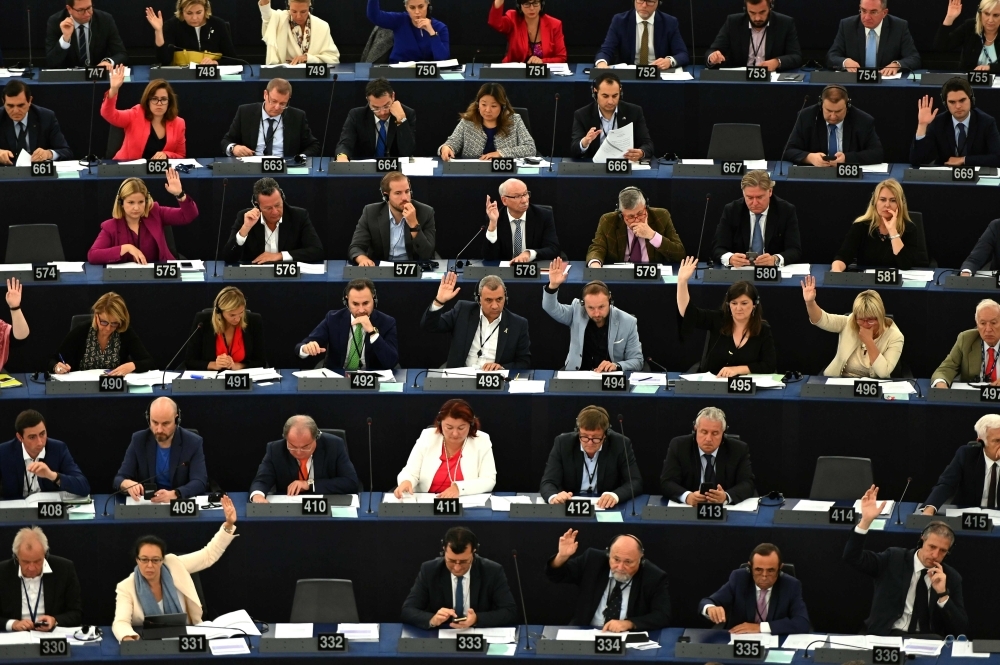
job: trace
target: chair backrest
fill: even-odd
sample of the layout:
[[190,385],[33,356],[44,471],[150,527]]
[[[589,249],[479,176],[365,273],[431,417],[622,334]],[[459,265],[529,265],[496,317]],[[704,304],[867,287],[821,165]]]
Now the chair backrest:
[[529,109],[526,107],[513,107],[513,111],[519,115],[526,128],[529,133],[531,133],[531,126]]
[[[783,563],[781,567],[781,573],[787,574],[791,576],[796,577],[796,572],[795,565],[790,563]],[[741,569],[749,570],[749,562],[745,562],[740,565]]]
[[345,446],[347,443],[346,430],[342,429],[328,428],[320,428],[321,432],[333,435],[339,437],[345,441]]
[[301,579],[297,581],[289,622],[295,623],[357,623],[359,619],[353,588],[352,580],[336,579]]
[[183,260],[186,258],[178,252],[175,241],[173,227],[168,225],[163,225],[162,227],[164,234],[164,238],[168,248],[176,260]]
[[363,62],[383,64],[388,63],[391,52],[394,45],[394,34],[392,30],[376,26],[371,32],[360,58],[360,62]]
[[22,225],[10,225],[6,252],[5,263],[46,263],[50,261],[64,261],[65,257],[57,224],[20,224]]
[[70,329],[72,330],[78,326],[91,323],[92,318],[92,314],[79,314],[71,316]]
[[760,126],[756,124],[729,124],[721,123],[713,126],[707,158],[725,161],[760,160],[765,158]]
[[867,458],[838,456],[819,456],[817,460],[809,499],[830,501],[859,499],[874,484],[871,460]]
[[123,144],[125,136],[124,129],[109,124],[109,131],[106,152],[106,159],[112,160],[121,148]]
[[208,621],[209,619],[208,610],[199,572],[191,572],[191,578],[197,594],[202,606],[202,610],[203,620]]

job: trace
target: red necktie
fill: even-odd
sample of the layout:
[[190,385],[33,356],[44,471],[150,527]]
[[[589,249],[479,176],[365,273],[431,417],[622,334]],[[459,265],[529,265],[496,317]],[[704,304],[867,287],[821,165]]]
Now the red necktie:
[[307,481],[309,480],[308,458],[299,460],[300,466],[300,480]]
[[997,362],[995,349],[991,347],[988,349],[987,374],[986,379],[992,382],[997,380],[996,362]]

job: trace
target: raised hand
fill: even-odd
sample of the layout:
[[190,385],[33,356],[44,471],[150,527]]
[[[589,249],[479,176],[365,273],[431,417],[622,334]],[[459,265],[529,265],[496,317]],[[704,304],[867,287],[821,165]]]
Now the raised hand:
[[816,298],[816,285],[815,278],[811,275],[806,275],[803,280],[799,280],[801,285],[803,298],[805,302],[815,302]]
[[962,5],[961,0],[949,0],[946,16],[944,21],[944,25],[952,25],[955,20],[961,15],[962,9]]
[[228,495],[222,495],[221,502],[224,512],[226,525],[232,527],[237,522],[237,515],[234,503]]
[[579,530],[568,529],[559,539],[558,548],[558,556],[561,558],[568,558],[573,556],[577,551],[579,545],[576,539]]
[[167,170],[165,187],[166,191],[172,195],[177,196],[181,194],[183,190],[181,183],[180,177],[176,170],[172,167]]
[[583,148],[589,148],[590,144],[599,137],[603,134],[603,130],[596,128],[591,128],[582,140]]
[[495,231],[499,216],[497,201],[493,201],[489,195],[486,196],[486,213],[489,219],[489,227],[491,231]]
[[459,293],[461,289],[456,287],[458,274],[452,271],[447,271],[442,278],[436,297],[438,303],[443,304],[455,297]]
[[154,30],[156,33],[162,32],[163,26],[163,21],[162,12],[156,12],[150,7],[146,7],[145,13],[146,19]]
[[933,103],[932,98],[928,95],[924,95],[918,102],[918,125],[925,127],[931,123],[936,117],[939,110],[933,107]]
[[681,261],[678,271],[678,282],[682,281],[686,283],[694,274],[697,268],[697,258],[689,256]]
[[861,500],[861,511],[862,515],[859,526],[865,529],[880,515],[886,504],[885,500],[880,503],[877,500],[878,488],[873,484],[865,493]]
[[72,18],[68,17],[59,24],[59,26],[63,40],[68,43],[71,43],[72,37],[74,30],[74,24]]
[[565,282],[567,278],[565,271],[567,264],[564,260],[557,256],[551,261],[548,272],[549,288],[554,290],[559,288],[559,286]]
[[110,88],[112,95],[116,94],[123,84],[125,76],[125,65],[116,65],[111,72],[110,83]]
[[15,308],[20,306],[22,297],[22,286],[18,279],[14,278],[9,278],[7,281],[7,292],[5,298],[9,308]]

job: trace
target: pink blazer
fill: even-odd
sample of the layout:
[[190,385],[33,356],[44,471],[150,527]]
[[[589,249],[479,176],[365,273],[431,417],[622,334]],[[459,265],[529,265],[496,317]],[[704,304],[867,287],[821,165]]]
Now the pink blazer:
[[[136,105],[125,111],[119,111],[115,105],[117,98],[109,98],[106,91],[101,110],[102,117],[112,125],[125,129],[125,137],[121,148],[113,159],[122,161],[140,159],[149,137],[151,122],[145,118],[144,111],[140,105]],[[185,122],[183,118],[179,117],[173,120],[165,123],[166,133],[166,142],[164,151],[170,159],[184,158],[186,154]]]
[[[517,14],[517,10],[508,10],[505,14],[502,8],[491,6],[488,23],[492,28],[508,36],[508,50],[502,62],[526,62],[529,56],[528,33],[525,20]],[[567,63],[567,52],[564,39],[561,21],[546,14],[540,17],[539,30],[544,63]]]
[[[198,208],[189,194],[178,208],[163,207],[154,202],[148,217],[141,219],[141,229],[150,235],[158,248],[159,256],[154,258],[147,255],[147,261],[167,261],[175,258],[168,249],[163,230],[163,225],[187,225],[198,217]],[[88,262],[92,264],[104,264],[134,261],[131,255],[121,255],[121,245],[132,243],[126,220],[112,218],[102,223],[100,233],[88,252]]]

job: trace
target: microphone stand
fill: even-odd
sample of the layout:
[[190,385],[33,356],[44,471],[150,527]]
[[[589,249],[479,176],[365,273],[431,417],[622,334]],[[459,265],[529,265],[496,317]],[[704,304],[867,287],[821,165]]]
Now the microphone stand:
[[[700,260],[700,253],[702,246],[705,227],[707,219],[707,214],[709,207],[711,193],[706,193],[705,207],[703,215],[703,220],[699,237],[699,242],[697,252],[695,256],[696,264],[695,276],[697,277],[698,263]],[[708,264],[710,267],[711,263]]]
[[372,514],[372,496],[374,492],[373,479],[372,452],[372,445],[371,434],[372,418],[368,416],[367,421],[368,438],[369,458],[369,475],[370,487],[368,507],[366,514]]
[[323,138],[319,159],[320,162],[318,172],[323,173],[323,155],[328,135],[330,117],[334,100],[334,95],[336,83],[338,79],[338,74],[334,73],[332,77],[332,81],[330,97]]
[[88,151],[81,163],[85,161],[88,168],[88,175],[92,175],[92,167],[100,164],[100,159],[93,152],[92,139],[93,141],[94,115],[94,111],[96,103],[96,96],[97,80],[93,80],[92,95],[92,101],[90,111],[90,123],[88,143]]
[[107,511],[108,503],[116,496],[123,493],[136,484],[143,485],[156,479],[156,475],[140,482],[135,482],[127,488],[121,488],[109,495],[105,502],[102,516],[106,517],[109,516]]
[[525,637],[525,651],[532,651],[530,640],[530,634],[523,591],[519,569],[517,554],[517,550],[512,550],[512,555],[515,567],[516,577],[517,575],[518,588],[522,606],[522,612],[524,617]]
[[556,132],[558,115],[559,95],[557,92],[555,95],[555,106],[553,123],[552,142],[552,146],[550,154],[550,159],[549,172],[553,172],[553,165],[555,157],[554,154],[556,139]]
[[618,421],[621,435],[623,436],[623,449],[625,453],[625,460],[628,473],[631,496],[631,516],[636,517],[635,506],[635,491],[631,474],[631,465],[628,458],[625,437],[623,422],[623,416],[619,412],[618,417]]
[[[451,271],[457,273],[458,269],[463,267],[459,258],[461,255],[476,239],[486,228],[486,226],[481,226],[477,232],[464,247],[460,251],[456,257],[455,263],[453,267]],[[465,264],[467,266],[469,262],[467,260]]]
[[690,61],[692,66],[696,64],[695,30],[694,11],[694,7],[693,0],[689,0],[690,13],[691,31],[692,38],[691,45]]
[[803,111],[808,102],[809,96],[805,94],[803,104],[796,116],[796,122],[793,126],[792,132],[790,133],[787,141],[779,157],[779,175],[784,176],[784,156],[789,146],[795,131],[795,124],[797,124],[797,115]]
[[170,365],[177,359],[180,354],[186,347],[193,337],[202,327],[203,323],[198,323],[194,330],[191,333],[184,343],[167,364],[164,369],[161,381],[160,388],[166,390],[165,376]]
[[[901,516],[901,504],[912,481],[912,477],[908,477],[906,485],[901,496],[899,500],[894,507],[897,512],[897,518],[896,525],[902,525]],[[891,514],[890,517],[891,520]]]
[[214,261],[213,272],[213,277],[217,277],[217,270],[221,240],[221,236],[224,214],[224,207],[226,196],[228,182],[228,178],[224,178],[223,183],[222,201],[220,209],[220,213],[219,230],[217,236],[217,244]]
[[23,78],[31,79],[34,78],[35,74],[33,70],[32,49],[31,32],[31,11],[30,7],[26,7],[27,15],[27,32],[28,54],[28,65],[26,70],[22,74]]

